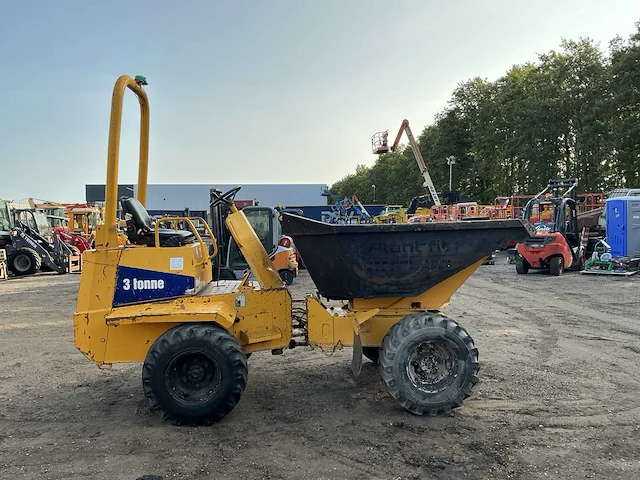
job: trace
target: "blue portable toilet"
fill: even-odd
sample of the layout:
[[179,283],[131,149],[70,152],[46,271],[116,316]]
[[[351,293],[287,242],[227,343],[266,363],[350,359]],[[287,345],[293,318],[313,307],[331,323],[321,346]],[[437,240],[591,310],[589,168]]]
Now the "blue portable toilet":
[[613,257],[619,257],[623,256],[632,257],[640,257],[640,197],[615,197],[606,200],[606,220],[607,242],[611,247],[611,253]]

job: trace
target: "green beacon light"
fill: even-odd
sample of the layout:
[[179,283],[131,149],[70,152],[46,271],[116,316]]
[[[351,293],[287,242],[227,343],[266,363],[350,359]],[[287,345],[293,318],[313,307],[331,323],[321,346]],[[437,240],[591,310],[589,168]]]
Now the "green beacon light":
[[136,75],[134,78],[137,84],[141,86],[148,85],[148,83],[145,76],[140,75]]

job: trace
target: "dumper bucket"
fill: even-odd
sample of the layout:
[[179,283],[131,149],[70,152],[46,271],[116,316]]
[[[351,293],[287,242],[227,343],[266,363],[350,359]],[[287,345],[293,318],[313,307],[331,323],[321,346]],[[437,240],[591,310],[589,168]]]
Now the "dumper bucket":
[[416,296],[506,245],[508,241],[523,241],[530,236],[535,235],[535,231],[528,222],[521,220],[506,220],[441,222],[410,224],[333,225],[290,214],[284,214],[282,221],[284,233],[292,237],[320,294],[328,299],[378,298],[383,297]]

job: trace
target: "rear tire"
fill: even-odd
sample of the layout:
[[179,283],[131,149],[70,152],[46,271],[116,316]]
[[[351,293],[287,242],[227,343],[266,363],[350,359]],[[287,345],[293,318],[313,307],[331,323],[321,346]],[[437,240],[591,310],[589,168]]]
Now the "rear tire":
[[559,276],[563,273],[564,269],[564,261],[563,257],[559,256],[555,257],[552,257],[549,264],[550,266],[550,271],[551,275],[555,276]]
[[239,401],[246,386],[248,372],[246,356],[236,338],[222,328],[207,324],[182,324],[167,331],[156,340],[149,350],[144,363],[142,377],[144,392],[148,399],[152,410],[161,412],[163,418],[177,425],[209,425],[220,420],[232,410]]
[[528,262],[522,257],[518,257],[515,262],[516,266],[516,272],[519,274],[527,274],[529,270],[530,266]]
[[470,396],[473,386],[477,383],[479,366],[478,351],[466,330],[453,321],[438,313],[421,312],[407,316],[393,326],[386,335],[380,349],[379,370],[389,392],[403,408],[415,414],[432,416],[449,412],[452,409],[461,406],[464,399]]
[[279,271],[280,278],[281,278],[284,283],[288,286],[292,284],[294,280],[294,273],[289,270],[284,269]]
[[28,248],[21,248],[11,255],[7,262],[8,267],[15,276],[33,275],[40,269],[42,260],[35,250]]

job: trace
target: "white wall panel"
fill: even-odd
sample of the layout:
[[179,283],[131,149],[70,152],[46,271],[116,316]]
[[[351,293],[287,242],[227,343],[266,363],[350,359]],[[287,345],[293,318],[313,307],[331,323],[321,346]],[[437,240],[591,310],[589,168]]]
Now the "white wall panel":
[[[193,210],[208,210],[210,188],[217,188],[225,192],[238,185],[228,184],[149,184],[147,194],[147,210],[182,210],[187,207]],[[275,206],[278,202],[282,205],[326,205],[326,198],[320,194],[327,185],[321,184],[244,184],[236,196],[236,200],[257,200],[263,206]]]

